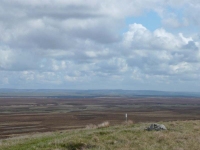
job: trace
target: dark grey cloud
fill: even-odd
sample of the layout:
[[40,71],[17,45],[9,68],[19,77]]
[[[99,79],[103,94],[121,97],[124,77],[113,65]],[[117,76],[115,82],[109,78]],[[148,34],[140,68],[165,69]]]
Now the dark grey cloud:
[[72,40],[66,35],[61,31],[56,29],[49,29],[43,28],[45,29],[35,29],[24,35],[20,36],[17,38],[11,41],[9,45],[13,48],[32,49],[38,48],[39,49],[67,49],[73,45],[73,40]]
[[183,45],[183,49],[190,50],[194,52],[199,50],[199,49],[195,43],[194,41],[190,41],[185,45]]
[[28,17],[35,18],[41,18],[46,17],[54,19],[58,21],[61,20],[74,19],[78,19],[97,18],[106,17],[102,14],[98,13],[95,12],[99,12],[98,11],[91,7],[87,6],[68,5],[60,8],[56,8],[53,6],[52,5],[52,9],[48,7],[49,8],[40,8],[38,9],[32,8],[32,11],[29,10],[26,14]]
[[[2,20],[11,22],[13,21],[17,21],[17,19],[25,20],[26,19],[32,19],[49,18],[53,19],[56,21],[60,21],[70,19],[89,19],[106,17],[103,13],[99,13],[97,9],[99,8],[94,8],[90,6],[84,5],[70,5],[72,4],[62,6],[61,4],[56,6],[57,5],[51,5],[51,4],[44,6],[46,5],[41,5],[35,6],[29,5],[25,6],[21,4],[11,4],[13,5],[3,3],[1,9],[2,11],[2,15],[1,13],[0,17]],[[6,12],[4,11],[7,9],[11,9],[13,11]]]
[[[75,46],[78,39],[86,40],[88,39],[94,41],[98,43],[111,43],[119,41],[119,36],[117,32],[119,25],[114,27],[116,23],[116,19],[112,19],[99,9],[100,5],[89,5],[89,2],[85,3],[79,4],[60,1],[56,3],[48,1],[44,2],[40,2],[38,1],[29,3],[20,1],[14,1],[11,3],[7,1],[3,1],[0,9],[2,13],[0,15],[0,19],[2,22],[2,28],[3,32],[7,35],[8,39],[7,40],[3,39],[6,45],[8,45],[12,48],[27,49],[27,48],[52,49],[63,49],[67,50],[71,47]],[[5,11],[10,10],[12,11]]]
[[120,38],[118,34],[114,32],[116,31],[111,28],[113,27],[108,27],[108,25],[106,24],[101,24],[99,25],[88,29],[84,29],[76,30],[76,29],[70,33],[71,36],[75,36],[83,39],[88,39],[93,40],[100,43],[108,44],[116,42],[119,42],[120,40]]

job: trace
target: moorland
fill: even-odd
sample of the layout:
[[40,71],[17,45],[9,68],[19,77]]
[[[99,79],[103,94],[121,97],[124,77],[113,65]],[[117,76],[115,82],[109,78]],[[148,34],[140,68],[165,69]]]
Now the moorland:
[[98,124],[105,121],[109,121],[111,125],[116,125],[120,124],[125,121],[125,114],[128,113],[128,120],[132,120],[134,123],[149,122],[167,121],[196,120],[200,120],[200,98],[196,97],[138,97],[94,97],[90,98],[86,97],[78,98],[66,98],[44,97],[0,97],[0,137],[1,139],[13,137],[30,133],[67,130],[85,128],[86,125],[91,124]]

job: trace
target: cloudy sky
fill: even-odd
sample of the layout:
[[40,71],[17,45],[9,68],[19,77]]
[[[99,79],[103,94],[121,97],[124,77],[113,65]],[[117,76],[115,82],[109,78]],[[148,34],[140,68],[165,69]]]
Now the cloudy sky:
[[200,87],[200,6],[199,0],[125,0],[121,1],[117,0],[41,0],[1,0],[0,5],[0,88],[40,88],[73,89],[115,89],[148,90],[183,91],[199,91]]

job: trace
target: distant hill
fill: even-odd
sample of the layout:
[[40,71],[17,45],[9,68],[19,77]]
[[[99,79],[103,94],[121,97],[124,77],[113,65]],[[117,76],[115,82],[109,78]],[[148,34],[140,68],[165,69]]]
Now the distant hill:
[[149,96],[154,97],[200,97],[200,93],[194,92],[178,92],[162,91],[142,90],[75,90],[57,89],[0,89],[0,97],[46,97],[65,98],[73,98],[92,97],[151,97]]

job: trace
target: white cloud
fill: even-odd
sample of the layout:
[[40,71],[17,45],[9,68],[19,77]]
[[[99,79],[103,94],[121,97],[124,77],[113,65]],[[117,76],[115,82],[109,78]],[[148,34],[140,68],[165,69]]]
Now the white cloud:
[[188,41],[193,40],[190,38],[188,39],[183,36],[184,35],[180,33],[179,35],[174,35],[171,33],[169,33],[162,28],[160,29],[155,30],[154,32],[150,32],[150,31],[140,24],[136,24],[136,23],[129,26],[129,31],[125,33],[124,34],[124,45],[135,49],[152,49],[150,48],[157,50],[157,49],[174,50],[180,49],[182,46],[188,43]]
[[[0,8],[0,74],[1,78],[0,83],[0,87],[14,87],[35,88],[42,87],[46,88],[51,87],[62,88],[88,88],[96,86],[107,88],[106,83],[110,87],[117,87],[132,88],[132,84],[136,84],[142,88],[145,84],[157,86],[156,84],[172,84],[176,81],[191,81],[199,79],[200,63],[200,41],[199,34],[183,29],[188,28],[192,29],[191,25],[199,27],[200,23],[199,15],[199,6],[198,1],[192,0],[177,1],[143,0],[127,0],[123,1],[111,0],[94,1],[88,0],[84,1],[76,0],[50,0],[38,1],[14,0],[10,1],[2,0]],[[122,33],[126,25],[125,20],[129,17],[133,17],[145,14],[153,10],[160,15],[162,24],[160,28],[151,31],[143,25],[134,23],[129,25],[128,31]],[[174,29],[178,30],[173,33]]]
[[194,42],[192,37],[185,37],[181,32],[177,35],[172,34],[167,32],[163,29],[158,29],[153,32],[150,31],[141,25],[139,24],[130,25],[129,31],[124,34],[124,40],[123,44],[127,46],[126,49],[127,53],[125,53],[128,61],[129,67],[133,69],[133,78],[140,80],[149,78],[153,75],[158,77],[164,77],[162,76],[168,77],[168,80],[174,80],[175,75],[177,79],[182,79],[184,80],[187,75],[187,78],[193,80],[193,75],[198,73],[200,69],[200,61],[198,60],[199,56],[198,44]]

